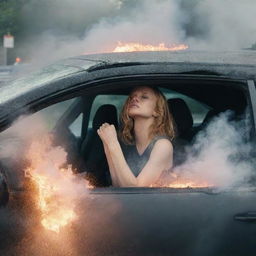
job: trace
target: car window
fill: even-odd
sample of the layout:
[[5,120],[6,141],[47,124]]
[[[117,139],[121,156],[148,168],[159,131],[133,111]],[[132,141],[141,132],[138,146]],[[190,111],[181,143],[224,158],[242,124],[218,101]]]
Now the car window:
[[57,103],[43,109],[35,113],[34,116],[38,115],[39,116],[42,118],[48,131],[51,131],[55,126],[57,122],[63,114],[71,105],[75,100],[75,98],[68,100]]
[[[160,88],[161,90],[164,94],[167,100],[168,99],[175,98],[179,98],[183,99],[186,103],[191,112],[193,119],[194,123],[194,127],[202,123],[206,115],[209,111],[211,108],[208,106],[192,98],[185,95],[172,90]],[[119,117],[122,107],[127,97],[126,95],[97,95],[93,103],[90,115],[89,123],[89,127],[87,128],[92,128],[92,121],[95,114],[98,108],[102,105],[107,104],[111,104],[115,106],[117,108],[118,116]]]
[[185,95],[172,90],[167,89],[163,88],[165,89],[161,89],[161,90],[164,94],[166,98],[166,99],[179,98],[185,101],[185,102],[190,110],[191,113],[193,118],[194,126],[196,126],[202,123],[206,115],[209,111],[211,108],[208,106],[192,98]]
[[92,122],[96,112],[98,108],[102,105],[107,104],[111,104],[115,106],[117,110],[118,116],[119,117],[123,105],[128,96],[125,95],[100,95],[96,96],[93,102],[90,114],[89,124],[89,128],[92,128]]
[[71,124],[69,127],[70,132],[76,137],[79,138],[77,137],[81,137],[82,126],[83,118],[83,114],[81,113]]

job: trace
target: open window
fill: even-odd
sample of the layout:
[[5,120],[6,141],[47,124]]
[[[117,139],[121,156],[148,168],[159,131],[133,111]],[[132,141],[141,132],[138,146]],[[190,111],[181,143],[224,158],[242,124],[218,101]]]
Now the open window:
[[[102,187],[111,186],[111,180],[102,144],[97,134],[97,129],[100,124],[106,122],[113,123],[118,130],[119,124],[119,116],[124,102],[132,88],[131,83],[123,83],[119,82],[118,86],[115,84],[104,84],[96,91],[92,90],[87,93],[81,92],[80,96],[67,100],[61,101],[42,110],[37,113],[43,116],[50,130],[55,134],[57,143],[65,148],[68,154],[68,161],[75,167],[76,172],[85,173],[95,187]],[[210,122],[215,117],[228,110],[233,112],[233,119],[241,119],[248,105],[248,98],[246,85],[242,82],[207,79],[191,80],[187,79],[156,81],[151,81],[151,86],[157,86],[164,94],[168,101],[170,109],[178,128],[178,137],[174,142],[176,158],[177,158],[176,165],[180,164],[185,160],[184,149],[187,145],[191,144],[198,133],[204,129]],[[134,81],[137,86],[146,84],[142,81]],[[177,159],[181,156],[176,152],[182,152],[182,159]],[[249,109],[249,117],[252,114]]]

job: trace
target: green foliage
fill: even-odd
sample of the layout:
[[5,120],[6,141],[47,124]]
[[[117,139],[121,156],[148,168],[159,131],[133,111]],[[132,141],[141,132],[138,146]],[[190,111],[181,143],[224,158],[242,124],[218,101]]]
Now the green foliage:
[[13,35],[15,35],[19,29],[19,21],[18,23],[19,15],[19,9],[21,1],[17,0],[4,0],[6,1],[0,0],[0,35],[1,39],[5,34],[10,33]]

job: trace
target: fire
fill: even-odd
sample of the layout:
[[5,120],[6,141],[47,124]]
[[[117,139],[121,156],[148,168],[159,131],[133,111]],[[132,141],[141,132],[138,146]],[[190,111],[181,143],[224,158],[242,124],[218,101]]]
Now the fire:
[[131,43],[123,43],[119,41],[117,46],[116,47],[113,51],[114,52],[126,52],[145,51],[178,51],[188,49],[188,46],[184,44],[174,45],[173,45],[169,47],[165,46],[165,44],[164,43],[160,43],[160,44],[156,46],[148,44],[142,44],[133,42]]
[[48,135],[38,140],[33,142],[29,150],[27,157],[30,162],[30,166],[26,171],[30,176],[32,181],[34,182],[38,192],[36,200],[41,214],[41,224],[47,229],[59,233],[60,229],[77,219],[75,209],[78,195],[88,187],[85,181],[77,180],[70,165],[66,168],[60,168],[66,161],[66,153],[61,147],[53,147],[51,144],[51,139]]
[[192,177],[186,177],[186,174],[181,174],[177,175],[176,173],[172,172],[167,172],[163,174],[163,175],[156,184],[155,184],[150,187],[160,187],[179,188],[197,188],[214,187],[214,184],[211,183],[202,179],[199,177],[194,176]]
[[[76,219],[77,217],[74,211],[74,203],[68,202],[72,204],[71,205],[64,201],[69,199],[59,193],[62,188],[60,188],[61,182],[54,182],[51,178],[44,175],[37,174],[35,170],[28,170],[31,174],[33,181],[35,182],[38,189],[38,206],[41,212],[41,218],[42,216],[41,222],[43,226],[47,229],[54,231],[58,233],[60,230],[60,228],[65,226],[69,223]],[[70,170],[62,170],[61,179],[65,179],[71,176]]]
[[192,181],[187,181],[181,182],[183,181],[179,181],[177,182],[170,183],[164,187],[177,188],[199,188],[208,187],[212,187],[214,186],[206,182],[199,183]]

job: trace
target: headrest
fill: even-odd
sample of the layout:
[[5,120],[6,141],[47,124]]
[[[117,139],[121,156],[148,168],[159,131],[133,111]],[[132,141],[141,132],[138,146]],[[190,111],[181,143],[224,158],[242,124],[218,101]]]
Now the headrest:
[[172,113],[173,117],[177,127],[178,133],[180,135],[184,134],[192,128],[193,124],[193,119],[190,111],[187,105],[183,99],[179,98],[172,98],[174,99],[169,99],[167,100],[170,113]]
[[221,111],[213,109],[209,110],[204,119],[202,123],[202,125],[206,125],[205,124],[210,122],[214,117],[218,116],[218,113],[219,115]]
[[117,110],[115,106],[110,104],[107,104],[100,106],[96,112],[94,117],[92,126],[94,131],[97,131],[102,124],[106,122],[107,123],[115,125],[116,129],[118,127]]

